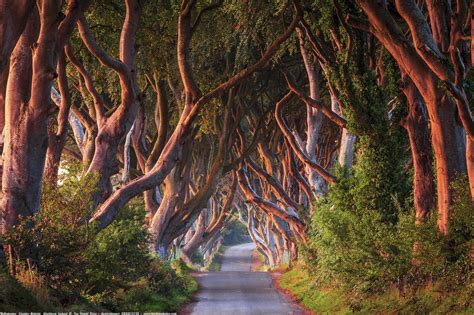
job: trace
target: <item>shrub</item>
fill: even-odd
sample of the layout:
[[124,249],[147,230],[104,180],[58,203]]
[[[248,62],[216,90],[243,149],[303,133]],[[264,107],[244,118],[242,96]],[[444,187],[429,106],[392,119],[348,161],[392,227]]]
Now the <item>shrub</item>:
[[14,247],[17,258],[20,262],[34,261],[39,273],[44,276],[49,286],[64,292],[76,293],[93,290],[97,292],[121,285],[127,282],[134,281],[147,274],[149,264],[148,243],[148,233],[145,227],[145,212],[142,206],[136,203],[122,209],[117,219],[105,229],[98,231],[95,226],[87,223],[90,216],[92,206],[89,198],[95,186],[96,180],[96,175],[78,176],[79,167],[75,167],[68,170],[61,180],[61,186],[44,188],[40,213],[34,217],[22,218],[17,226],[6,236],[6,242]]
[[111,291],[127,286],[127,283],[134,282],[147,275],[150,265],[150,257],[148,248],[149,240],[149,234],[145,227],[145,212],[143,206],[135,203],[122,209],[119,216],[107,228],[100,231],[93,239],[85,250],[83,254],[86,261],[86,269],[85,276],[87,283],[85,290],[88,294],[93,294]]
[[0,268],[0,307],[1,311],[6,312],[18,312],[27,310],[32,311],[44,311],[45,309],[37,300],[30,290],[24,287],[15,279],[8,274],[7,270]]
[[36,266],[38,273],[44,277],[48,286],[54,290],[74,295],[82,288],[87,264],[83,252],[90,242],[94,235],[94,227],[86,223],[91,213],[92,207],[89,197],[95,186],[97,176],[93,174],[80,176],[78,166],[71,166],[61,177],[61,184],[57,187],[44,186],[40,212],[34,216],[20,219],[20,223],[5,236],[5,243],[11,245],[15,250],[15,258],[19,261],[18,266],[30,261]]
[[90,198],[96,183],[97,175],[80,175],[81,166],[73,165],[61,176],[59,187],[44,187],[40,213],[32,217],[21,218],[20,223],[6,235],[4,242],[15,249],[17,279],[26,289],[15,283],[24,292],[31,292],[36,296],[35,300],[50,308],[53,303],[58,309],[65,308],[71,310],[103,310],[103,308],[114,311],[176,311],[190,296],[198,288],[195,280],[190,277],[186,268],[178,263],[163,262],[149,252],[150,239],[145,223],[145,210],[141,199],[134,200],[121,210],[116,219],[105,229],[99,230],[92,224],[87,223],[91,214],[92,208]]
[[[156,256],[151,262],[149,270],[149,274],[148,278],[150,287],[156,292],[161,294],[165,294],[171,291],[173,288],[183,286],[176,272],[169,263],[163,262]],[[175,282],[178,281],[178,283]]]
[[472,237],[472,225],[474,221],[474,206],[472,202],[468,181],[466,176],[460,176],[457,180],[453,182],[452,187],[454,192],[453,205],[450,212],[449,227],[449,232],[447,236],[441,235],[437,230],[436,213],[433,213],[428,221],[419,226],[414,227],[414,232],[407,229],[407,232],[416,235],[413,241],[419,244],[420,249],[414,252],[414,257],[417,262],[416,266],[416,272],[420,275],[437,282],[442,285],[442,289],[447,290],[455,290],[462,287],[467,283],[472,283],[472,261],[471,257]]
[[381,293],[394,285],[402,295],[409,289],[414,290],[429,283],[435,282],[445,291],[461,289],[472,280],[470,252],[472,237],[473,207],[466,178],[461,178],[454,183],[455,198],[450,217],[450,229],[448,237],[442,235],[437,231],[436,212],[425,222],[416,226],[413,211],[406,211],[399,207],[396,223],[386,222],[383,212],[355,206],[353,196],[357,177],[349,176],[333,186],[327,198],[319,202],[310,229],[310,240],[305,251],[306,267],[316,274],[319,284],[338,286],[353,294],[354,298],[363,294]]
[[30,290],[35,297],[38,302],[45,306],[49,304],[52,299],[49,292],[44,275],[39,274],[34,266],[26,266],[23,264],[18,264],[16,270],[15,277],[19,284],[26,288]]

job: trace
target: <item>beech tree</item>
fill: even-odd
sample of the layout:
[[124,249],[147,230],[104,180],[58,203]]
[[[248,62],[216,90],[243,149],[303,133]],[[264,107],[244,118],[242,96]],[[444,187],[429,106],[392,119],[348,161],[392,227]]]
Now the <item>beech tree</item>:
[[97,220],[102,227],[110,223],[120,208],[133,197],[160,184],[175,165],[176,160],[180,159],[184,144],[189,140],[192,124],[203,106],[224,91],[228,90],[247,77],[263,67],[277,51],[279,47],[292,33],[300,17],[299,8],[295,6],[296,14],[285,32],[278,36],[257,62],[239,72],[208,92],[203,95],[195,82],[189,61],[189,44],[191,33],[190,16],[196,1],[186,1],[182,3],[178,21],[177,61],[184,92],[184,107],[177,127],[173,132],[158,159],[150,172],[126,185],[118,190],[102,204],[91,220]]
[[[307,244],[311,222],[339,188],[351,182],[351,203],[334,203],[356,213],[370,211],[381,215],[380,224],[396,225],[412,191],[417,225],[425,222],[437,200],[439,232],[447,236],[453,197],[453,183],[459,174],[467,173],[473,193],[472,136],[474,128],[469,101],[469,26],[471,22],[466,1],[439,4],[434,1],[265,1],[165,1],[159,4],[140,0],[93,2],[73,0],[18,1],[0,0],[0,126],[3,130],[2,191],[2,234],[12,230],[21,218],[39,213],[42,184],[60,188],[62,167],[73,160],[82,163],[83,175],[99,177],[91,195],[83,196],[92,202],[90,216],[80,223],[94,223],[100,230],[109,226],[132,199],[143,200],[153,250],[163,258],[179,253],[189,265],[197,250],[209,256],[217,250],[222,232],[239,214],[256,246],[270,265],[278,265],[289,255],[296,260],[299,245]],[[412,187],[406,185],[412,168],[414,172]]]
[[[3,194],[1,204],[3,219],[3,231],[7,230],[17,223],[19,215],[26,216],[39,212],[40,197],[48,138],[47,128],[49,115],[51,110],[50,92],[52,81],[59,75],[55,72],[58,56],[62,55],[64,46],[74,29],[74,24],[87,5],[87,1],[69,1],[64,17],[60,19],[62,1],[47,1],[39,2],[36,8],[32,2],[25,1],[14,5],[12,9],[18,5],[18,11],[12,16],[18,16],[14,23],[8,23],[9,17],[1,20],[5,26],[1,42],[5,42],[6,56],[1,58],[4,65],[9,57],[10,63],[8,72],[4,101],[5,115],[2,190]],[[60,77],[62,90],[66,90],[64,72]],[[65,103],[62,111],[67,111]],[[7,56],[10,49],[12,56]],[[59,67],[64,66],[61,61]]]
[[[373,34],[385,47],[414,83],[425,102],[430,120],[432,145],[435,155],[439,220],[438,223],[440,232],[448,234],[449,212],[452,200],[452,191],[450,186],[456,174],[468,170],[472,195],[472,130],[473,122],[464,87],[466,71],[470,63],[466,61],[467,56],[464,48],[467,44],[464,33],[470,19],[467,15],[467,5],[465,1],[457,1],[453,11],[442,5],[438,5],[431,1],[427,1],[427,9],[429,16],[429,22],[418,5],[413,1],[395,1],[395,8],[403,20],[397,21],[389,11],[387,6],[380,3],[365,1],[356,2],[367,16],[368,22],[348,16],[349,23]],[[457,119],[458,114],[467,139],[464,143],[462,128]],[[408,37],[402,31],[406,26],[409,30]]]

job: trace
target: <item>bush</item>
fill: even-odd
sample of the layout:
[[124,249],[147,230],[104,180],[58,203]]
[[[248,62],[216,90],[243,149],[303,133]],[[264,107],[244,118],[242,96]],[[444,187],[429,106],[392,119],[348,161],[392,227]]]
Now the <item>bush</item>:
[[327,198],[319,202],[310,229],[310,240],[305,250],[306,268],[316,274],[319,285],[330,285],[343,288],[347,292],[352,293],[354,298],[383,291],[395,286],[402,295],[408,290],[413,291],[430,283],[436,283],[443,291],[463,290],[465,285],[472,282],[470,251],[472,238],[473,207],[466,178],[461,178],[454,183],[455,197],[454,204],[450,216],[450,231],[447,237],[438,233],[435,213],[424,223],[416,226],[413,211],[405,211],[399,206],[396,223],[386,222],[384,212],[357,206],[353,198],[354,188],[357,184],[355,176],[349,176],[333,186]]
[[165,294],[171,291],[177,287],[184,287],[184,285],[176,272],[172,267],[171,264],[162,262],[157,256],[152,261],[150,265],[149,274],[149,278],[148,276],[150,286],[154,291],[161,294]]
[[441,235],[437,230],[436,213],[433,213],[428,221],[419,226],[412,226],[412,232],[407,228],[405,234],[414,234],[414,239],[410,240],[419,244],[419,249],[414,252],[414,258],[416,262],[415,271],[418,275],[431,281],[435,281],[441,285],[443,290],[450,291],[461,288],[467,284],[471,284],[470,290],[472,291],[472,261],[471,257],[472,237],[472,227],[474,220],[474,206],[471,199],[468,180],[465,176],[460,176],[452,185],[454,196],[453,205],[451,209],[449,223],[449,232],[447,236]]
[[149,234],[145,227],[145,213],[144,208],[140,205],[131,205],[121,210],[120,216],[105,229],[100,231],[90,243],[83,253],[86,261],[86,266],[85,278],[87,282],[85,289],[87,294],[106,293],[127,286],[127,283],[137,281],[142,277],[146,276],[150,267],[150,257],[148,248],[149,240]]
[[153,257],[150,262],[150,266],[147,276],[140,278],[137,282],[129,283],[128,287],[123,287],[111,292],[98,294],[89,297],[90,300],[105,307],[109,310],[114,311],[164,312],[175,312],[186,302],[197,289],[197,282],[188,274],[187,269],[179,270],[172,269],[181,264],[171,264],[167,262],[163,262],[157,257]]
[[[309,245],[313,250],[313,260],[308,264],[317,268],[320,281],[327,283],[335,281],[344,288],[355,293],[370,293],[384,288],[406,274],[410,261],[409,253],[411,249],[396,236],[397,232],[395,225],[384,222],[384,214],[371,210],[366,211],[340,210],[332,206],[330,202],[320,203],[313,219],[311,240]],[[335,195],[331,194],[329,198],[341,198],[339,194]]]
[[[40,213],[34,217],[21,218],[20,222],[5,238],[5,244],[11,245],[15,252],[17,278],[25,288],[23,292],[32,292],[36,299],[45,307],[81,311],[87,310],[138,311],[176,311],[190,296],[197,288],[196,283],[181,266],[174,268],[167,262],[163,262],[149,253],[150,238],[145,223],[145,212],[142,200],[134,200],[121,210],[117,218],[106,228],[99,231],[94,224],[87,224],[93,206],[89,199],[96,184],[97,176],[93,175],[80,176],[80,166],[71,166],[63,176],[58,187],[44,187]],[[3,311],[3,301],[0,301],[0,307]]]
[[5,243],[11,245],[14,249],[16,258],[20,267],[28,262],[32,262],[36,266],[38,273],[44,277],[49,287],[54,290],[63,292],[64,296],[72,296],[78,294],[83,285],[87,263],[86,258],[83,254],[84,250],[94,237],[94,226],[86,223],[91,213],[92,207],[89,197],[93,191],[97,178],[94,174],[79,176],[79,166],[71,166],[61,178],[61,185],[54,187],[44,186],[40,212],[35,216],[20,219],[20,223],[5,236]]
[[30,290],[24,287],[15,279],[8,274],[7,271],[0,267],[0,307],[1,311],[6,312],[18,312],[27,310],[40,312],[45,310],[44,306],[40,304]]

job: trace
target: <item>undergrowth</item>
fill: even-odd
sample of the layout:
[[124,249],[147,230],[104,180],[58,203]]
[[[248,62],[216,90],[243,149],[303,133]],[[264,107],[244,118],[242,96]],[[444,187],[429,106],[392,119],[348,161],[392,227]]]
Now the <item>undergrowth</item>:
[[0,310],[19,311],[31,310],[50,311],[139,311],[174,312],[189,300],[193,292],[197,290],[197,283],[189,274],[189,270],[180,262],[163,261],[149,251],[150,238],[145,223],[145,211],[141,200],[137,199],[121,210],[117,218],[105,229],[100,230],[93,224],[87,223],[91,213],[91,203],[87,198],[93,191],[98,176],[92,175],[80,176],[80,167],[73,166],[62,176],[59,187],[44,187],[40,213],[33,217],[21,218],[20,223],[2,239],[3,246],[13,248],[13,270],[7,270],[6,265],[0,272]]
[[466,177],[461,177],[453,183],[454,201],[451,208],[449,232],[446,237],[438,232],[437,215],[434,211],[426,222],[416,225],[413,213],[398,205],[397,220],[392,222],[385,221],[381,212],[358,207],[354,200],[352,187],[358,184],[349,176],[334,186],[326,198],[318,203],[318,209],[315,213],[309,233],[309,239],[303,251],[303,259],[298,266],[283,275],[280,286],[291,291],[309,308],[319,313],[338,314],[350,313],[449,314],[474,313],[474,309],[471,301],[474,294],[471,252],[472,242],[472,226],[474,213],[468,184]]

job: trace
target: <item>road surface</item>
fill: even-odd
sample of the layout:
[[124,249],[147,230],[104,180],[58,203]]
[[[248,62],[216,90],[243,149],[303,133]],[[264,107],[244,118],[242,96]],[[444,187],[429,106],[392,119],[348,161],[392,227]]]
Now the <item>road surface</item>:
[[201,273],[195,275],[199,283],[200,290],[195,297],[196,301],[187,307],[185,313],[209,315],[214,314],[248,314],[255,315],[260,314],[264,315],[271,314],[302,314],[299,310],[292,305],[291,301],[277,291],[272,284],[271,276],[265,272],[251,272],[252,254],[254,247],[254,243],[248,243],[231,247],[225,251],[220,272]]

